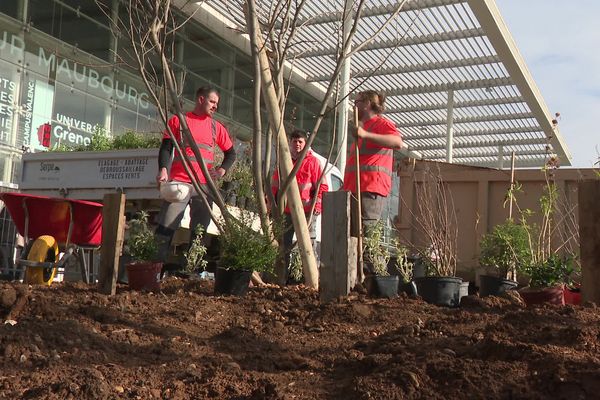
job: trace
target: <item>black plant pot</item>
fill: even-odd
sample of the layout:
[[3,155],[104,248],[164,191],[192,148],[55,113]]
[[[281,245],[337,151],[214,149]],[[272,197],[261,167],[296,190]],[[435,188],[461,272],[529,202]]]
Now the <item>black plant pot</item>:
[[227,295],[244,296],[248,289],[252,273],[252,271],[219,268],[216,269],[214,285],[214,293],[217,295]]
[[411,282],[399,282],[399,286],[398,291],[400,293],[405,293],[410,296],[416,296],[417,294],[417,289],[416,285],[414,281],[409,281]]
[[368,288],[369,294],[379,297],[388,298],[392,298],[398,296],[398,287],[399,277],[391,275],[389,276],[379,276],[376,275],[369,277],[369,283]]
[[417,290],[417,294],[427,302],[435,305],[453,307],[458,307],[460,302],[460,298],[459,294],[460,290],[460,285],[463,279],[456,277],[423,277],[415,279]]
[[494,276],[486,275],[481,275],[480,280],[479,293],[480,297],[492,296],[496,296],[500,295],[508,290],[513,290],[517,288],[518,283],[515,281],[504,279],[499,278]]

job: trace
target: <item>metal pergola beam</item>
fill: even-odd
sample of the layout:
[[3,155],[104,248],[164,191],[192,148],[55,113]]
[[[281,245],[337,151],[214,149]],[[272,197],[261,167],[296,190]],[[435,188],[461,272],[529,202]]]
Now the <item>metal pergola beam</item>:
[[[504,159],[510,160],[512,151],[508,151],[502,154],[499,154],[499,151],[478,151],[480,152],[469,153],[465,153],[455,152],[454,157],[455,160],[460,160],[472,158],[485,158],[494,157],[497,161],[500,156]],[[531,150],[518,150],[514,151],[515,156],[527,156],[554,155],[553,153],[549,153],[544,149],[540,149],[539,151]]]
[[[423,44],[437,42],[448,41],[485,36],[485,32],[480,28],[471,28],[471,29],[423,35],[419,36],[380,41],[373,42],[361,48],[359,52],[382,49],[390,49]],[[297,53],[292,57],[299,59],[328,56],[337,56],[338,48],[334,47],[326,48]]]
[[505,78],[495,78],[475,80],[454,82],[428,85],[413,86],[411,87],[385,90],[384,93],[387,97],[394,96],[441,92],[446,92],[449,90],[461,90],[483,88],[490,88],[496,86],[508,86],[512,84],[511,79],[507,77]]
[[[472,130],[454,131],[454,137],[472,137],[481,136],[504,135],[508,135],[522,133],[537,133],[541,132],[540,127],[511,127],[513,128],[491,129],[482,129]],[[414,134],[409,131],[406,135],[408,139],[415,140],[438,139],[445,138],[445,134]]]
[[[539,167],[543,165],[547,162],[547,157],[536,157],[527,159],[519,158],[515,159],[515,167],[520,168],[524,168]],[[490,158],[489,160],[468,160],[456,162],[462,164],[467,164],[473,166],[479,167],[496,168],[490,166],[494,164],[494,160]],[[443,160],[442,158],[432,159],[433,160]],[[505,169],[503,167],[496,169]]]
[[[455,103],[454,108],[470,108],[490,106],[519,103],[523,103],[524,99],[518,95],[513,97],[493,98],[487,99],[463,101]],[[386,114],[426,111],[443,110],[447,107],[446,103],[438,103],[436,104],[428,104],[409,106],[403,106],[386,109]]]
[[[481,116],[463,117],[454,119],[454,124],[484,122],[499,121],[515,119],[532,119],[536,117],[531,113],[516,113],[512,114],[488,115]],[[415,121],[400,123],[396,123],[396,127],[417,127],[441,125],[447,125],[447,119],[439,119],[437,120],[419,121]],[[541,131],[541,128],[537,129]]]
[[[490,56],[467,58],[459,60],[453,60],[434,62],[387,68],[381,68],[373,70],[370,69],[358,71],[353,74],[354,78],[381,76],[420,72],[463,67],[498,63],[501,61],[496,55]],[[329,75],[319,75],[310,77],[308,81],[315,82],[329,81]]]
[[[530,145],[541,145],[546,144],[546,141],[536,138],[532,139],[491,140],[479,140],[471,142],[454,142],[454,149],[476,148],[485,147],[495,147],[499,145],[507,146]],[[445,152],[446,147],[445,143],[441,143],[438,145],[426,145],[422,146],[414,145],[410,147],[418,152],[441,150]]]
[[[402,9],[403,12],[410,11],[414,11],[462,3],[466,2],[466,0],[422,0],[418,1],[410,1],[405,4]],[[317,16],[299,19],[298,25],[304,26],[337,22],[341,20],[342,16],[342,12],[336,12],[323,13]],[[368,8],[362,12],[361,17],[373,17],[386,15],[394,12],[397,8],[397,2],[392,2],[391,4]]]

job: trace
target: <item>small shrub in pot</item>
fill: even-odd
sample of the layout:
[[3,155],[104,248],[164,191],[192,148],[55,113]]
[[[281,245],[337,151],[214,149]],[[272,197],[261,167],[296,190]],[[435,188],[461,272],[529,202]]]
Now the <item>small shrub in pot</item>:
[[235,223],[229,224],[220,237],[220,265],[217,269],[215,277],[215,294],[232,294],[241,296],[245,294],[253,271],[259,272],[272,273],[278,252],[278,248],[271,240],[268,235],[256,230],[252,226],[253,214],[242,209],[241,218]]
[[125,253],[131,256],[133,262],[126,265],[128,276],[128,280],[130,288],[136,290],[160,290],[160,276],[162,267],[162,263],[157,261],[158,257],[158,243],[156,242],[154,233],[148,221],[148,212],[140,211],[137,216],[128,223],[129,229]]
[[128,233],[127,243],[124,250],[126,254],[130,255],[135,262],[155,262],[158,258],[158,244],[155,239],[155,235],[148,221],[148,213],[144,211],[139,211],[136,217],[130,220],[128,223],[129,228]]
[[527,269],[531,263],[531,253],[528,233],[526,227],[509,219],[502,224],[496,225],[492,232],[484,235],[480,243],[480,255],[479,260],[481,266],[494,268],[496,272],[497,277],[501,279],[508,279],[509,275],[514,276],[513,271],[517,271]]
[[184,270],[187,273],[192,273],[198,270],[204,270],[207,266],[207,261],[203,258],[206,256],[207,250],[206,246],[204,245],[203,236],[204,230],[201,225],[197,225],[194,236],[187,251],[184,252],[184,257],[186,262]]

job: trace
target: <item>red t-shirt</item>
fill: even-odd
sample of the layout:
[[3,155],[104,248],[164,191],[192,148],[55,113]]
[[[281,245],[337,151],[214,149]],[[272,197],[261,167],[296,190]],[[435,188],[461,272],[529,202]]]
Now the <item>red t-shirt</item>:
[[[213,166],[214,155],[212,149],[214,145],[218,145],[222,151],[228,151],[233,145],[226,128],[219,122],[215,120],[215,135],[213,140],[212,124],[213,118],[207,115],[199,116],[189,111],[186,115],[187,123],[195,142],[198,144],[202,157],[210,170]],[[191,179],[186,173],[182,163],[176,157],[173,162],[170,172],[170,180],[191,183]],[[167,122],[175,138],[181,145],[181,137],[180,122],[178,116],[174,116]],[[192,164],[198,176],[201,184],[207,182],[197,162],[192,161]],[[190,147],[186,147],[185,152],[191,159],[195,160],[195,157]],[[170,136],[166,130],[162,138],[170,139]]]
[[[324,176],[317,193],[316,188],[317,184],[322,173],[322,169],[318,159],[313,155],[312,150],[309,150],[306,155],[296,175],[296,179],[300,192],[300,196],[306,213],[310,212],[312,199],[316,193],[317,199],[314,210],[316,214],[320,214],[322,209],[322,194],[328,190],[328,185]],[[279,187],[279,172],[276,168],[273,177],[271,190],[276,199]],[[287,204],[284,212],[288,214],[291,212]],[[292,160],[294,166],[297,160]]]
[[[376,193],[383,196],[388,196],[391,190],[391,177],[393,166],[393,150],[376,144],[368,140],[358,139],[358,144],[360,151],[360,166],[364,168],[373,167],[378,167],[385,171],[363,170],[360,175],[361,192],[369,192]],[[401,135],[393,122],[379,115],[376,115],[363,124],[363,128],[369,132],[384,135]],[[350,155],[348,158],[344,178],[344,190],[356,193],[356,158],[355,143],[351,149]],[[386,149],[390,151],[382,151]]]

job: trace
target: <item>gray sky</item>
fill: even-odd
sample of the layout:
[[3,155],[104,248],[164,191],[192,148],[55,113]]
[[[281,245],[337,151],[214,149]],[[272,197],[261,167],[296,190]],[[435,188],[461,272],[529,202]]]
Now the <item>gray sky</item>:
[[551,113],[560,112],[559,129],[572,155],[572,165],[579,167],[590,167],[599,159],[600,146],[600,0],[496,0],[499,9],[514,38],[521,53]]

